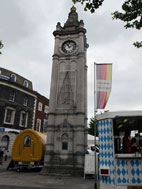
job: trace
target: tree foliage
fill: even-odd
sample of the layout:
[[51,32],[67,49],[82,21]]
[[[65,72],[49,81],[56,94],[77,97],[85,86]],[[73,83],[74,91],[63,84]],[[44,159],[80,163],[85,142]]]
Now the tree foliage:
[[[3,48],[3,45],[1,40],[0,43],[0,49]],[[3,54],[1,52],[0,50],[0,54]]]
[[84,10],[86,11],[88,10],[92,13],[94,13],[96,9],[98,9],[102,4],[104,0],[72,0],[74,4],[78,2],[80,2],[83,6],[84,2],[85,4]]
[[94,118],[91,118],[89,124],[88,132],[89,134],[94,136],[94,127],[96,130],[96,136],[98,136],[98,130],[97,123],[96,121],[94,125]]
[[[125,0],[123,4],[122,5],[122,12],[116,11],[113,13],[112,14],[112,18],[114,19],[118,19],[126,23],[124,26],[126,29],[130,28],[134,28],[138,30],[140,30],[142,27],[142,0]],[[105,0],[71,0],[75,3],[79,2],[84,5],[85,4],[84,10],[87,11],[88,9],[91,13],[95,13],[96,9],[97,9],[101,6],[104,1]],[[135,47],[136,46],[138,48],[142,47],[142,40],[141,42],[137,42],[133,43]]]

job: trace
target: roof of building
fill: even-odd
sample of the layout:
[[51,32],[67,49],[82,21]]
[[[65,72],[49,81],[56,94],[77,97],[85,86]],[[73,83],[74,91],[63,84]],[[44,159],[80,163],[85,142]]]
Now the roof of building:
[[26,78],[25,78],[22,76],[14,72],[1,67],[0,68],[0,79],[9,81],[14,82],[29,89],[33,90],[32,82]]
[[97,120],[101,120],[109,118],[112,119],[110,118],[123,117],[142,117],[142,111],[117,111],[115,112],[105,112],[101,114],[97,114],[96,117]]

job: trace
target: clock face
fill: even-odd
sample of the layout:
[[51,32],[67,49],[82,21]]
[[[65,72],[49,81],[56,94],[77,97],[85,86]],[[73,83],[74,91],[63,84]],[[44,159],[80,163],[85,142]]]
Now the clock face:
[[76,48],[76,43],[73,41],[69,41],[71,40],[67,41],[63,43],[62,48],[63,52],[68,53],[72,53]]

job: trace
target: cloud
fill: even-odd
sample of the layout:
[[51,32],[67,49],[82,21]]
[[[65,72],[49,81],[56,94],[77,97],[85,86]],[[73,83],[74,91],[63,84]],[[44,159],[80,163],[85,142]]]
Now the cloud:
[[[56,28],[57,22],[61,22],[62,27],[67,20],[69,11],[72,6],[72,1],[66,1],[64,0],[60,1],[54,0],[50,1],[44,0],[32,0],[28,1],[24,0],[1,0],[0,13],[0,39],[5,44],[0,57],[0,66],[13,71],[29,79],[33,82],[34,90],[49,98],[50,90],[52,64],[52,57],[54,50],[54,37],[52,33]],[[112,20],[111,11],[120,10],[123,0],[118,1],[110,0],[109,3],[105,0],[102,7],[93,14],[84,11],[80,3],[76,4],[79,20],[83,19],[87,30],[87,38],[89,45],[87,53],[88,75],[88,118],[92,117],[94,114],[94,62],[99,63],[113,63],[113,71],[112,90],[106,109],[113,110],[123,110],[142,109],[141,97],[142,93],[141,84],[142,80],[141,73],[142,68],[141,59],[141,48],[140,50],[133,47],[132,43],[137,40],[141,40],[141,31],[131,29],[129,30],[124,29],[124,23],[117,20]]]

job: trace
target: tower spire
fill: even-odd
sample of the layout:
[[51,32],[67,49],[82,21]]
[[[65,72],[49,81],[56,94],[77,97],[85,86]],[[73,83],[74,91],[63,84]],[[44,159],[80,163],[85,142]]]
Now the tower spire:
[[78,27],[79,26],[78,15],[76,11],[76,8],[74,6],[70,9],[70,13],[68,14],[68,18],[65,24],[64,23],[64,28],[71,27],[75,27],[73,26]]
[[80,20],[79,22],[78,17],[78,13],[76,11],[76,7],[72,6],[68,15],[68,18],[63,27],[61,25],[59,21],[56,26],[56,30],[53,33],[54,36],[59,35],[67,35],[68,33],[71,34],[77,33],[81,32],[85,34],[86,32],[86,28],[85,30],[83,20]]

